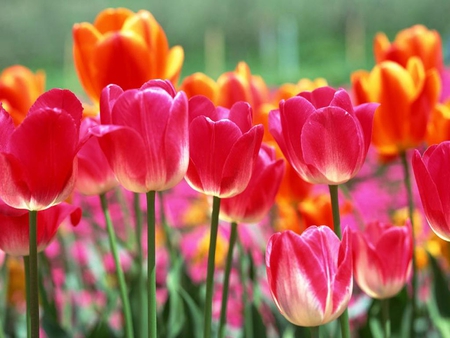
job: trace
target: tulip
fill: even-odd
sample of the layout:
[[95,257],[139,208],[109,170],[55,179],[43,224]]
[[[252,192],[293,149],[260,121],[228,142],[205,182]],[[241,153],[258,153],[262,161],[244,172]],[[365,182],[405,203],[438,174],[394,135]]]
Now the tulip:
[[292,323],[301,326],[313,327],[325,324],[339,317],[345,310],[351,297],[353,284],[352,267],[351,244],[347,231],[345,231],[341,242],[328,226],[312,226],[305,230],[302,234],[298,235],[291,231],[286,231],[272,235],[268,243],[266,253],[266,268],[270,290],[276,305],[283,316]]
[[409,59],[414,56],[420,58],[424,66],[425,71],[435,68],[440,72],[444,67],[442,51],[442,45],[441,38],[438,32],[434,30],[428,30],[424,25],[415,25],[398,33],[392,44],[384,33],[378,33],[374,40],[374,51],[376,62],[379,63],[389,60],[397,63],[406,68]]
[[186,95],[182,92],[176,93],[173,87],[169,81],[151,80],[138,89],[124,91],[119,86],[109,85],[103,90],[100,105],[101,125],[90,129],[93,134],[99,138],[100,145],[112,169],[121,185],[128,190],[135,192],[164,191],[171,188],[182,180],[186,172],[189,160],[188,139],[188,109]]
[[216,108],[210,100],[202,96],[197,96],[189,100],[189,113],[191,122],[189,128],[190,156],[189,165],[186,175],[186,180],[193,189],[208,195],[224,198],[235,196],[243,191],[249,183],[254,166],[257,160],[263,134],[263,125],[252,126],[252,112],[251,107],[248,103],[240,102],[234,105],[230,110],[220,107]]
[[367,225],[363,231],[352,230],[353,265],[354,277],[357,284],[366,294],[373,298],[384,299],[392,297],[398,293],[403,287],[411,274],[413,249],[412,238],[411,225],[399,226],[377,222],[372,222]]
[[274,149],[263,144],[259,152],[258,158],[254,166],[250,181],[248,185],[243,192],[233,197],[222,199],[220,211],[223,219],[239,223],[256,223],[262,220],[269,211],[272,206],[283,176],[284,168],[284,160],[275,160],[275,153]]
[[[81,148],[77,155],[78,161],[78,175],[75,188],[83,194],[89,196],[102,194],[110,190],[119,184],[115,177],[114,173],[110,167],[107,159],[101,149],[98,139],[94,137],[88,140]],[[82,121],[81,125],[80,134],[87,134],[90,128],[99,125],[99,122],[95,119],[87,118]]]
[[[29,216],[27,210],[12,208],[0,200],[0,249],[10,255],[17,256],[29,256]],[[58,205],[38,212],[37,243],[37,248],[38,252],[43,251],[50,243],[54,237],[60,224],[70,215],[71,222],[74,226],[79,223],[81,216],[81,209],[66,203],[62,203]]]
[[277,142],[286,158],[298,173],[305,181],[315,184],[337,185],[346,182],[356,175],[364,162],[371,141],[373,115],[377,104],[366,104],[353,108],[348,93],[342,89],[336,91],[330,87],[322,87],[311,92],[302,92],[297,96],[280,102],[280,109],[271,111],[269,117],[269,130]]
[[450,152],[450,141],[446,141],[439,144],[429,147],[421,157],[419,151],[416,150],[413,156],[412,163],[415,177],[426,218],[432,230],[441,238],[450,242],[450,219],[448,211],[450,207],[450,194],[448,188],[448,178],[450,170],[450,158],[448,155]]
[[164,31],[149,11],[142,10],[136,13],[124,8],[111,9],[101,11],[93,24],[85,23],[75,24],[73,28],[74,45],[73,49],[75,66],[83,88],[94,103],[98,103],[103,88],[110,84],[116,84],[125,90],[139,88],[148,80],[161,78],[170,80],[175,85],[177,81],[181,70],[184,57],[183,49],[178,45],[170,49]]
[[381,104],[375,115],[373,126],[373,143],[379,154],[388,157],[394,157],[408,149],[416,147],[424,141],[430,114],[440,95],[440,81],[436,68],[426,71],[420,59],[413,57],[408,60],[406,68],[391,61],[386,61],[376,65],[371,72],[361,71],[352,74],[352,81],[357,103],[377,102]]
[[41,210],[57,204],[65,200],[73,190],[77,174],[77,166],[76,155],[83,141],[79,141],[79,130],[82,113],[82,106],[74,94],[67,90],[53,89],[41,95],[30,109],[27,116],[19,126],[15,127],[11,117],[0,105],[0,182],[0,196],[6,204],[18,209]]
[[14,124],[17,126],[22,122],[31,106],[41,94],[43,94],[45,87],[45,74],[41,70],[34,73],[26,67],[19,65],[14,65],[3,70],[3,71],[0,75],[0,100],[3,104],[3,108],[9,112],[13,119]]
[[203,73],[195,73],[185,78],[180,87],[181,90],[185,91],[189,98],[199,94],[207,97],[216,105],[227,108],[231,108],[236,102],[243,101],[247,102],[256,110],[264,103],[266,102],[269,96],[269,91],[264,81],[260,76],[252,75],[249,66],[244,62],[239,62],[234,71],[223,73],[216,82]]

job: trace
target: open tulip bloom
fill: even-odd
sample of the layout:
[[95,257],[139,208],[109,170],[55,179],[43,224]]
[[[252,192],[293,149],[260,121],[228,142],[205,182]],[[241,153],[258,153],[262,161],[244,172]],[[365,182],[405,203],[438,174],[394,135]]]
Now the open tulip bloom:
[[335,90],[330,87],[322,87],[310,92],[302,92],[297,96],[280,102],[279,109],[271,111],[269,117],[269,129],[287,159],[303,179],[311,183],[318,184],[337,185],[346,182],[356,175],[364,162],[371,142],[373,116],[378,104],[372,103],[360,105],[354,108],[347,92],[343,89]]
[[57,204],[65,200],[73,190],[77,175],[77,164],[76,155],[82,143],[79,139],[79,132],[82,113],[82,105],[75,95],[68,90],[52,89],[39,97],[30,109],[27,116],[19,126],[15,127],[11,117],[0,105],[0,196],[6,204],[18,209],[37,210],[42,210]]
[[272,235],[267,246],[266,257],[266,268],[271,294],[280,312],[292,323],[300,326],[313,327],[325,324],[339,317],[346,309],[352,293],[353,281],[352,268],[351,245],[347,231],[345,231],[341,242],[335,233],[328,226],[311,226],[300,235],[290,231],[286,231]]

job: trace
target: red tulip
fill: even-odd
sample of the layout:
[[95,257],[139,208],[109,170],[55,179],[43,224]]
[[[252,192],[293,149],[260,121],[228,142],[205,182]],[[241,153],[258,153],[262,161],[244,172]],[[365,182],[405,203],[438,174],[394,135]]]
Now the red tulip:
[[269,117],[269,130],[276,140],[287,159],[303,179],[311,183],[320,184],[337,185],[346,182],[356,175],[364,162],[371,140],[373,116],[377,104],[365,104],[353,108],[348,93],[342,89],[336,91],[329,87],[323,87],[310,92],[302,92],[297,96],[280,102],[280,109],[271,111]]
[[448,188],[448,178],[450,174],[450,141],[446,141],[439,144],[429,147],[421,157],[419,151],[415,151],[412,161],[415,177],[426,218],[431,228],[438,236],[447,241],[450,241],[450,216],[448,211],[450,210],[450,192]]
[[275,150],[267,145],[262,144],[257,160],[254,166],[250,181],[248,185],[243,192],[233,197],[222,199],[220,211],[222,218],[240,223],[256,223],[263,219],[267,214],[272,206],[283,176],[284,168],[284,160],[275,160]]
[[[23,209],[16,209],[9,206],[0,199],[0,249],[9,254],[15,256],[25,256],[29,255],[29,218],[28,211]],[[48,245],[56,234],[58,228],[65,218],[70,215],[71,219],[73,225],[77,225],[81,217],[81,209],[66,203],[62,203],[58,205],[38,212],[37,221],[37,244],[38,252],[43,251]]]
[[[83,145],[77,155],[78,161],[78,175],[75,189],[85,195],[98,195],[107,192],[119,184],[102,150],[101,149],[97,138],[92,137]],[[87,134],[90,128],[100,124],[97,120],[91,118],[87,118],[82,121],[81,128],[81,134]]]
[[373,298],[382,299],[393,297],[403,288],[411,272],[413,251],[411,225],[399,226],[377,222],[373,222],[368,224],[364,231],[353,231],[352,242],[354,273],[355,280],[358,286],[368,295]]
[[41,95],[30,109],[25,119],[18,127],[14,127],[12,119],[5,110],[0,107],[0,182],[0,197],[9,205],[18,209],[41,210],[61,202],[66,199],[73,190],[76,178],[77,168],[76,154],[80,148],[79,133],[80,124],[82,113],[82,105],[72,92],[67,90],[53,89]]
[[263,125],[252,126],[252,111],[250,105],[244,102],[236,103],[230,110],[222,107],[216,107],[208,98],[201,96],[196,96],[189,100],[189,113],[191,122],[189,127],[190,157],[186,179],[192,188],[205,194],[223,198],[232,197],[242,192],[247,186],[250,180],[254,164],[256,163],[263,135]]
[[347,231],[345,231],[341,242],[331,229],[326,226],[310,226],[300,236],[290,230],[273,234],[268,243],[266,254],[266,268],[270,290],[273,298],[280,312],[293,324],[309,327],[323,325],[339,317],[345,310],[351,297],[353,284],[351,246]]
[[188,148],[188,113],[187,98],[183,92],[176,93],[173,87],[169,81],[151,80],[138,89],[124,91],[116,85],[109,85],[103,90],[100,103],[100,113],[102,125],[91,128],[91,132],[99,138],[100,145],[112,169],[121,185],[128,190],[135,192],[162,191],[171,188],[182,180],[187,170],[189,153]]

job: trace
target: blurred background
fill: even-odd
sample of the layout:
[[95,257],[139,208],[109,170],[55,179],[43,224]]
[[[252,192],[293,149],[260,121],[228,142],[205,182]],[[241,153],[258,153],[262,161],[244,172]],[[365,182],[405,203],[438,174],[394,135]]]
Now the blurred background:
[[384,31],[392,41],[399,30],[419,23],[439,31],[442,37],[445,56],[448,61],[450,44],[449,0],[277,0],[227,0],[217,1],[199,0],[131,1],[107,0],[2,0],[0,12],[0,70],[8,66],[19,63],[29,67],[34,70],[43,69],[47,74],[47,89],[54,87],[70,88],[78,93],[82,92],[73,67],[71,27],[75,22],[92,22],[100,11],[107,7],[126,7],[134,10],[145,9],[150,10],[166,32],[170,45],[182,45],[185,51],[185,60],[182,77],[197,71],[204,72],[215,79],[223,72],[234,69],[237,63],[242,60],[248,63],[253,74],[261,75],[269,85],[276,85],[286,82],[296,82],[303,77],[324,77],[334,86],[348,84],[351,71],[358,69],[371,69],[373,65],[372,42],[375,32]]

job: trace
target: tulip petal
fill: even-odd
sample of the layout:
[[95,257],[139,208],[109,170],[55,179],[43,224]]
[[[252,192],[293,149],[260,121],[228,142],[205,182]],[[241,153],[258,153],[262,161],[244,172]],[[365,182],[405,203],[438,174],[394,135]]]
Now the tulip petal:
[[9,145],[9,140],[15,128],[14,129],[14,124],[12,118],[3,108],[1,102],[0,103],[0,151],[4,151],[8,152],[7,145]]
[[322,87],[318,88],[311,92],[306,91],[299,94],[298,96],[304,97],[306,99],[317,109],[329,106],[333,99],[336,91],[332,88],[328,86],[324,86],[326,87]]
[[349,95],[344,89],[340,89],[335,92],[335,93],[333,98],[329,105],[330,106],[336,106],[341,108],[353,115],[354,109]]
[[103,89],[101,94],[100,103],[100,113],[101,123],[105,125],[108,124],[112,124],[112,110],[115,103],[117,99],[121,96],[123,92],[122,88],[114,84],[110,84]]
[[185,92],[189,99],[196,95],[200,95],[205,96],[214,103],[216,101],[216,97],[218,94],[218,90],[216,82],[205,74],[200,72],[197,72],[184,78],[180,86],[180,89]]
[[450,227],[443,212],[443,207],[437,187],[420,156],[419,152],[415,150],[412,161],[413,170],[423,206],[426,217],[430,226],[438,236],[450,242]]
[[354,108],[355,114],[360,123],[362,129],[362,133],[364,138],[364,154],[367,154],[369,148],[371,143],[372,137],[373,122],[374,114],[376,110],[380,105],[376,103],[365,103],[367,104],[362,104]]
[[345,310],[350,299],[353,285],[352,253],[350,234],[348,228],[346,228],[343,233],[342,240],[339,249],[339,254],[337,262],[338,266],[333,284],[332,303],[332,311],[333,315],[330,317],[334,319],[339,317]]
[[134,12],[128,9],[124,8],[107,8],[99,13],[95,20],[94,25],[97,30],[102,34],[109,32],[120,31],[126,20],[134,15]]
[[363,136],[357,122],[354,117],[342,109],[337,107],[326,107],[311,115],[304,127],[301,136],[301,142],[302,152],[305,163],[315,167],[323,174],[328,182],[322,183],[335,184],[339,184],[347,181],[354,176],[361,166],[364,158],[363,154],[364,140]]
[[199,116],[191,122],[189,130],[190,155],[190,162],[186,178],[194,188],[208,195],[219,196],[221,192],[220,187],[225,162],[231,149],[235,143],[242,135],[240,129],[232,122],[228,120],[222,120],[215,122],[204,116]]
[[147,163],[146,157],[147,153],[143,140],[138,133],[129,127],[117,126],[97,126],[90,129],[93,135],[99,138],[100,145],[109,163],[119,182],[128,190],[141,193],[147,191],[146,183]]
[[223,170],[221,176],[220,197],[232,197],[242,192],[247,186],[250,180],[254,165],[256,161],[262,140],[263,134],[263,125],[257,125],[248,132],[242,135],[234,144],[223,166]]
[[165,72],[162,77],[170,80],[175,85],[178,81],[184,60],[184,49],[180,46],[173,46],[169,51],[167,56],[166,67]]
[[232,121],[241,129],[242,133],[248,132],[252,126],[252,107],[246,102],[238,102],[233,105],[229,111],[228,119]]
[[205,116],[210,118],[211,120],[216,121],[215,114],[216,116],[216,108],[213,103],[210,99],[206,97],[201,95],[197,95],[189,99],[189,123],[191,123],[196,117],[201,116]]
[[218,78],[217,83],[219,88],[218,90],[220,94],[219,97],[218,105],[227,108],[231,108],[235,102],[242,101],[248,102],[252,99],[249,97],[250,89],[247,82],[239,74],[232,72],[228,72],[223,74]]

